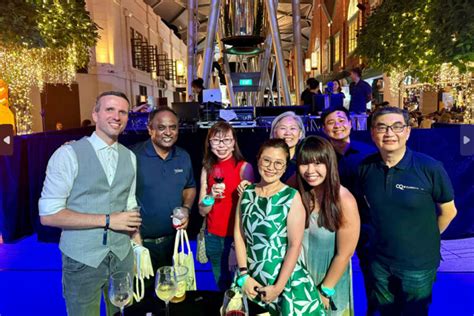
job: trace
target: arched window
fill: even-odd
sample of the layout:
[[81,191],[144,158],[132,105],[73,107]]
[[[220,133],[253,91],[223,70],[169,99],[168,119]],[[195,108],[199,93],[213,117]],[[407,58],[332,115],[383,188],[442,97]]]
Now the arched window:
[[358,21],[358,15],[359,11],[357,7],[358,1],[356,0],[350,0],[349,3],[347,18],[348,22],[348,53],[351,54],[355,49],[357,45],[357,32],[359,28]]

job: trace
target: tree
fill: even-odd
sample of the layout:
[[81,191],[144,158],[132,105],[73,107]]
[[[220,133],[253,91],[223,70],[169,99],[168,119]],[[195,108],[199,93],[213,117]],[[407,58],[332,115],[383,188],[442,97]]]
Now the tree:
[[368,18],[366,24],[359,33],[356,54],[366,59],[371,66],[382,70],[388,73],[396,71],[415,77],[422,81],[432,82],[443,64],[449,63],[457,67],[461,72],[472,71],[474,58],[474,8],[469,0],[384,0],[380,6],[376,8]]
[[0,78],[9,83],[11,100],[16,113],[17,123],[17,129],[19,133],[30,133],[32,128],[31,111],[32,105],[29,99],[29,94],[32,87],[36,86],[41,89],[45,83],[72,83],[76,73],[76,69],[86,66],[89,60],[90,48],[96,45],[98,38],[98,27],[91,19],[85,8],[85,0],[10,0],[0,10]]

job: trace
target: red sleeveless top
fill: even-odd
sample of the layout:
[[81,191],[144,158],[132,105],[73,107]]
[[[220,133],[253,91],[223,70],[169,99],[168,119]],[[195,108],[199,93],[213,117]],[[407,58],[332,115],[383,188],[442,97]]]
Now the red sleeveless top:
[[216,198],[213,206],[211,210],[207,215],[207,226],[208,232],[221,237],[232,237],[233,235],[235,218],[235,212],[239,198],[238,195],[237,188],[241,181],[240,171],[245,161],[241,161],[237,164],[233,157],[224,161],[220,161],[214,165],[211,171],[208,175],[207,180],[208,188],[207,193],[210,194],[211,188],[216,182],[214,178],[216,176],[225,178],[223,182],[225,185],[224,198]]

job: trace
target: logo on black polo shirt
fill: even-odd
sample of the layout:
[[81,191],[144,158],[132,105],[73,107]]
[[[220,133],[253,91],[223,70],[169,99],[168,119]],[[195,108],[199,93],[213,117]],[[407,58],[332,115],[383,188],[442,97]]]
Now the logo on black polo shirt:
[[176,174],[181,173],[183,173],[183,169],[174,169],[174,173]]
[[405,190],[415,190],[424,191],[424,189],[422,188],[417,187],[413,186],[406,185],[402,184],[396,184],[395,187],[396,189],[404,191]]

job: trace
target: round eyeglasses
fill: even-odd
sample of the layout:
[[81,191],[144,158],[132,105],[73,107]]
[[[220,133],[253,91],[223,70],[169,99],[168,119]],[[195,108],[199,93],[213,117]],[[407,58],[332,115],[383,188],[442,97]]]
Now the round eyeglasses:
[[263,167],[268,167],[273,164],[274,169],[278,171],[279,171],[285,168],[286,167],[286,163],[282,161],[279,160],[273,161],[267,158],[261,158],[260,163]]

